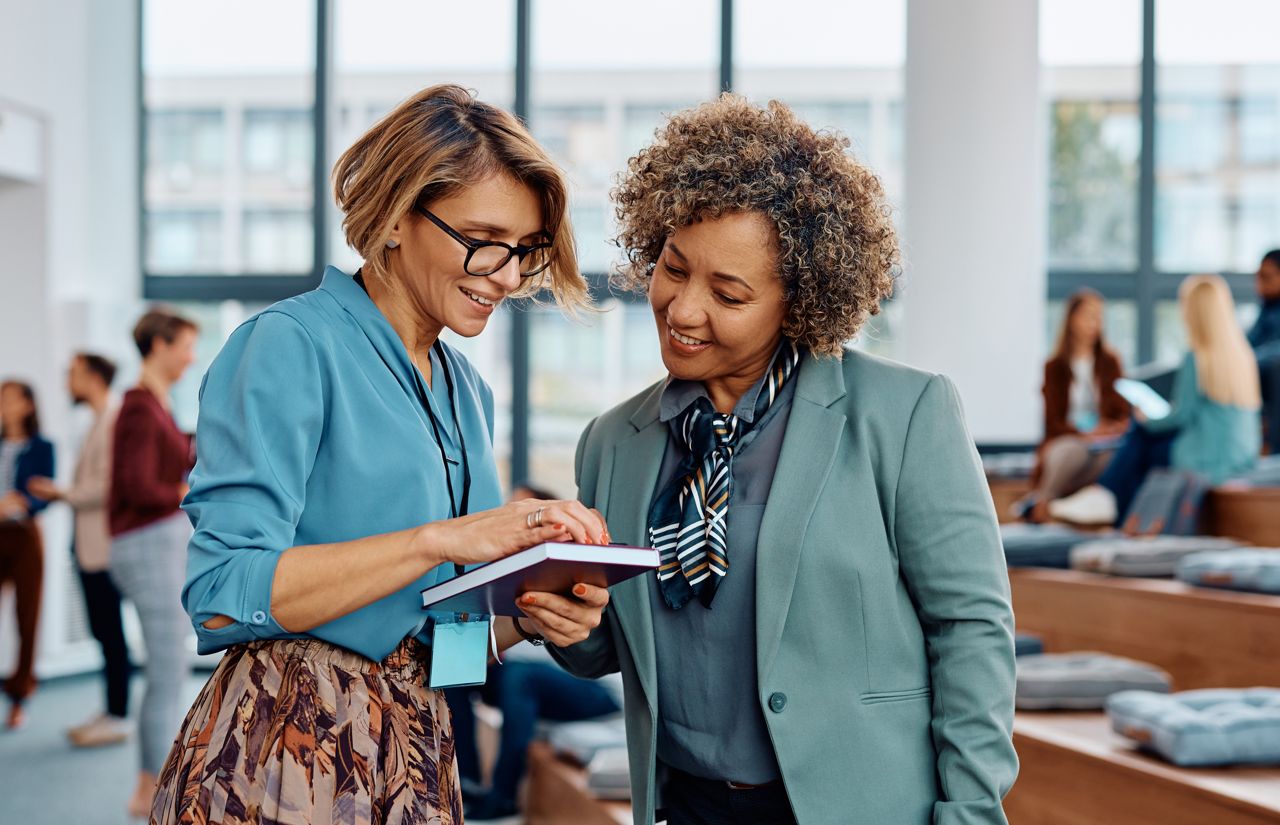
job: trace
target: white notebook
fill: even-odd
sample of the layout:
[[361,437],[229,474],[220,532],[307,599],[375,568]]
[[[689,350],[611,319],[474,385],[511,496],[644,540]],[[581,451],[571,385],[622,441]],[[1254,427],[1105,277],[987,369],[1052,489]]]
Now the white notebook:
[[659,564],[659,553],[656,549],[617,545],[602,546],[567,543],[545,543],[477,568],[448,581],[421,591],[423,609],[504,616],[523,616],[515,603],[520,595],[533,591],[569,596],[577,582],[607,587],[656,568]]

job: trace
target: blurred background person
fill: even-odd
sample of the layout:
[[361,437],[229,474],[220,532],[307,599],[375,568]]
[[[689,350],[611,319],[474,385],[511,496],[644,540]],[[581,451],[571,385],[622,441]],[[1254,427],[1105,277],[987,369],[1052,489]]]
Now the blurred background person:
[[1187,278],[1181,285],[1179,299],[1189,347],[1175,380],[1171,412],[1160,419],[1150,419],[1135,409],[1133,426],[1129,429],[1098,483],[1050,504],[1049,511],[1054,518],[1081,524],[1112,524],[1122,522],[1139,487],[1152,468],[1171,466],[1197,473],[1213,486],[1252,467],[1260,452],[1260,391],[1256,361],[1237,319],[1229,285],[1218,275],[1198,275]]
[[48,477],[33,478],[29,484],[32,495],[46,501],[65,501],[75,512],[73,551],[84,599],[90,631],[100,647],[104,663],[105,709],[67,731],[73,745],[88,747],[118,743],[127,738],[130,665],[122,620],[121,597],[108,572],[111,540],[106,510],[111,478],[111,445],[120,400],[110,391],[117,369],[112,361],[95,353],[80,353],[73,357],[68,372],[68,390],[74,405],[85,405],[93,411],[93,420],[79,451],[70,487],[63,489]]
[[[448,688],[445,693],[453,718],[456,753],[467,822],[477,822],[512,816],[517,812],[517,790],[527,771],[527,753],[539,721],[570,722],[606,717],[621,710],[622,686],[620,677],[615,673],[598,680],[583,680],[568,673],[552,659],[543,646],[520,644],[505,652],[502,664],[490,665],[485,685]],[[502,718],[497,757],[489,786],[484,785],[477,741],[476,718],[473,703],[476,699],[501,710]],[[525,482],[515,486],[509,500],[555,500],[553,492]]]
[[166,310],[154,309],[141,316],[132,334],[143,364],[138,384],[124,394],[114,429],[108,511],[111,538],[109,574],[123,597],[132,601],[140,619],[146,654],[144,693],[139,713],[140,769],[128,810],[131,815],[141,817],[149,811],[157,776],[182,718],[182,686],[188,672],[186,638],[190,627],[180,601],[191,525],[178,507],[188,491],[187,476],[193,464],[193,438],[180,430],[171,413],[170,391],[194,360],[198,328],[192,321]]
[[1280,453],[1280,247],[1265,253],[1256,274],[1255,282],[1260,305],[1258,316],[1248,335],[1249,344],[1253,347],[1259,366],[1265,437],[1271,454]]
[[1086,289],[1075,292],[1067,301],[1053,353],[1045,365],[1042,392],[1044,399],[1044,438],[1037,451],[1037,462],[1032,478],[1036,490],[1017,504],[1018,514],[1040,522],[1048,517],[1048,502],[1070,494],[1098,480],[1114,452],[1110,443],[1126,432],[1131,405],[1114,389],[1114,382],[1124,374],[1120,358],[1104,338],[1104,297],[1094,290]]
[[39,415],[34,392],[30,384],[10,379],[0,384],[0,584],[11,581],[14,587],[19,647],[16,665],[3,686],[10,701],[7,723],[9,729],[20,728],[25,722],[24,704],[35,690],[34,659],[43,583],[43,550],[41,529],[35,517],[48,503],[31,494],[29,487],[32,477],[53,475],[55,466],[54,446],[41,436]]

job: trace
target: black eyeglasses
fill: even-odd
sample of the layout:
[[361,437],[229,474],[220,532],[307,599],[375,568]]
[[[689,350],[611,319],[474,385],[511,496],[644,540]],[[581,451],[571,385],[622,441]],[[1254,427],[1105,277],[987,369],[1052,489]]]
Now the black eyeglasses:
[[426,208],[416,204],[413,210],[429,220],[468,250],[463,266],[467,274],[480,277],[492,275],[504,267],[514,255],[520,262],[520,276],[525,279],[539,274],[550,265],[552,244],[550,240],[528,245],[513,246],[497,241],[480,241],[469,238],[455,230]]

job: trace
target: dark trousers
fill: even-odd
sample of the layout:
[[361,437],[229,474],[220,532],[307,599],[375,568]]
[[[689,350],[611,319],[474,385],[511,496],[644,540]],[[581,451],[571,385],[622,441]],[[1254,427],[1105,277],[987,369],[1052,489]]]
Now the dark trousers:
[[42,593],[43,571],[43,550],[41,530],[34,520],[0,522],[0,586],[10,582],[14,585],[19,643],[19,651],[16,667],[4,684],[4,691],[15,704],[23,702],[35,690],[34,663]]
[[1118,516],[1117,524],[1122,524],[1139,489],[1151,469],[1170,466],[1174,433],[1160,434],[1151,433],[1135,422],[1125,434],[1098,483],[1112,492],[1115,496]]
[[84,596],[91,633],[100,645],[104,661],[104,676],[106,695],[106,712],[112,716],[124,718],[128,712],[131,666],[123,627],[120,595],[107,571],[87,572],[81,569],[79,575]]
[[[488,681],[480,696],[488,703],[494,703],[502,710],[503,720],[498,757],[494,772],[492,791],[493,796],[506,802],[514,801],[518,785],[526,770],[528,748],[534,736],[537,720],[542,719],[561,722],[585,720],[615,713],[620,709],[611,694],[597,682],[575,678],[556,665],[542,662],[511,661],[503,665],[490,668]],[[470,696],[477,688],[455,688],[444,691],[451,710],[460,777],[479,781],[479,769],[475,743],[475,725]]]
[[664,805],[668,825],[795,825],[796,820],[790,806],[784,786],[780,782],[765,787],[750,789],[732,789],[725,782],[700,779],[673,769],[665,786]]
[[1259,350],[1258,355],[1263,406],[1262,413],[1264,425],[1264,435],[1270,454],[1280,454],[1280,342],[1275,342],[1267,348]]

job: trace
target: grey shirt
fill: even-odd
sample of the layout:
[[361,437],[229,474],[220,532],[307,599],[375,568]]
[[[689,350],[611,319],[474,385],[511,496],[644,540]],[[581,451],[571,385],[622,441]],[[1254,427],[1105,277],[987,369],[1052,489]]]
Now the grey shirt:
[[[781,777],[763,714],[758,690],[755,619],[757,552],[786,552],[787,548],[757,548],[757,541],[794,396],[794,374],[758,423],[745,435],[733,458],[733,488],[728,511],[728,573],[719,584],[710,610],[694,599],[677,611],[666,606],[653,575],[649,579],[657,658],[659,705],[657,756],[666,765],[702,778],[762,785]],[[655,496],[671,482],[688,451],[674,432],[679,414],[707,391],[700,382],[671,380],[662,393],[660,418],[670,429]],[[757,397],[766,382],[763,378],[741,398],[733,413],[744,421],[752,421]]]

